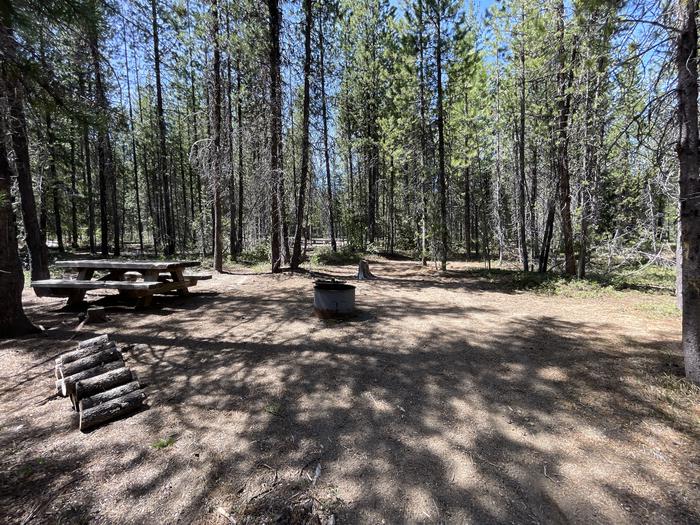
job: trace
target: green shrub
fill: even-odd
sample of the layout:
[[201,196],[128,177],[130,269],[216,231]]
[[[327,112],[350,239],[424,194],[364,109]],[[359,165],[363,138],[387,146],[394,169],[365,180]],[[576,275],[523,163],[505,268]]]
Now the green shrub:
[[270,261],[270,243],[266,241],[262,241],[257,244],[242,251],[238,259],[239,262],[247,264],[256,264]]
[[325,246],[314,249],[311,255],[311,262],[315,265],[341,265],[354,264],[358,263],[361,257],[359,253],[354,251],[350,246],[341,246],[335,253],[329,246]]

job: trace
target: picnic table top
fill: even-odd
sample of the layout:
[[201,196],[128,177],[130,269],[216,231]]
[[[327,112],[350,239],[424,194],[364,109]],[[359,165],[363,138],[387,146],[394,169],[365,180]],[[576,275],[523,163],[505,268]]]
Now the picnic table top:
[[150,261],[144,260],[129,261],[129,260],[92,259],[88,260],[78,260],[56,261],[55,266],[62,268],[103,269],[132,270],[172,270],[180,268],[192,267],[201,265],[199,261],[166,261],[154,260]]

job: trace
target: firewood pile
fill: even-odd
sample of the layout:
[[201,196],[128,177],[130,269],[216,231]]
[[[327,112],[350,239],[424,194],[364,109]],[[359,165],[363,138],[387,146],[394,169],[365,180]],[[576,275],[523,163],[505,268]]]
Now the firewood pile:
[[135,411],[144,405],[145,394],[134,372],[125,366],[123,355],[114,342],[109,340],[108,335],[102,335],[79,343],[76,349],[62,355],[55,360],[56,394],[70,399],[73,409],[79,412],[79,430],[86,431]]

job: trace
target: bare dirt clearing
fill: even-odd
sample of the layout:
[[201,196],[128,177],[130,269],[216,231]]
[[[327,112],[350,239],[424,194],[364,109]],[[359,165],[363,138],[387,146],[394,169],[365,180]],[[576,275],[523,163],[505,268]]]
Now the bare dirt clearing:
[[[256,275],[237,270],[200,284],[192,297],[161,298],[154,309],[142,313],[116,305],[107,308],[113,322],[76,331],[77,315],[58,311],[63,301],[24,294],[30,318],[48,328],[45,337],[0,342],[0,446],[0,521],[123,523],[226,523],[219,506],[237,518],[267,504],[274,493],[291,498],[305,491],[343,523],[505,523],[700,523],[700,397],[694,390],[680,392],[679,319],[656,316],[642,306],[673,298],[628,292],[594,298],[545,296],[523,291],[462,271],[464,263],[441,275],[414,263],[381,260],[371,264],[380,280],[357,282],[358,316],[347,322],[322,321],[312,317],[312,281],[310,275]],[[150,409],[83,435],[76,430],[69,402],[51,398],[53,359],[82,339],[106,332],[119,344],[137,344],[126,357],[146,388]],[[338,277],[352,277],[353,266],[327,270]],[[321,472],[313,489],[309,486],[318,464]]]

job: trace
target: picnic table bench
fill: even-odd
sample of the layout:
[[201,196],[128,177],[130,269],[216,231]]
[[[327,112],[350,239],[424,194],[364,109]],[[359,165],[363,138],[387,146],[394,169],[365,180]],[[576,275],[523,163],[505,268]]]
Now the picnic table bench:
[[[46,289],[55,296],[68,298],[67,307],[75,306],[83,302],[87,290],[116,289],[122,295],[138,298],[140,306],[150,306],[153,295],[175,291],[180,295],[188,295],[190,287],[195,286],[199,280],[210,279],[212,275],[188,275],[184,273],[185,268],[199,266],[199,261],[136,261],[104,259],[100,260],[85,260],[57,261],[55,265],[60,268],[65,268],[77,273],[77,278],[46,279],[32,282],[32,287]],[[108,273],[97,279],[92,279],[96,271]]]

